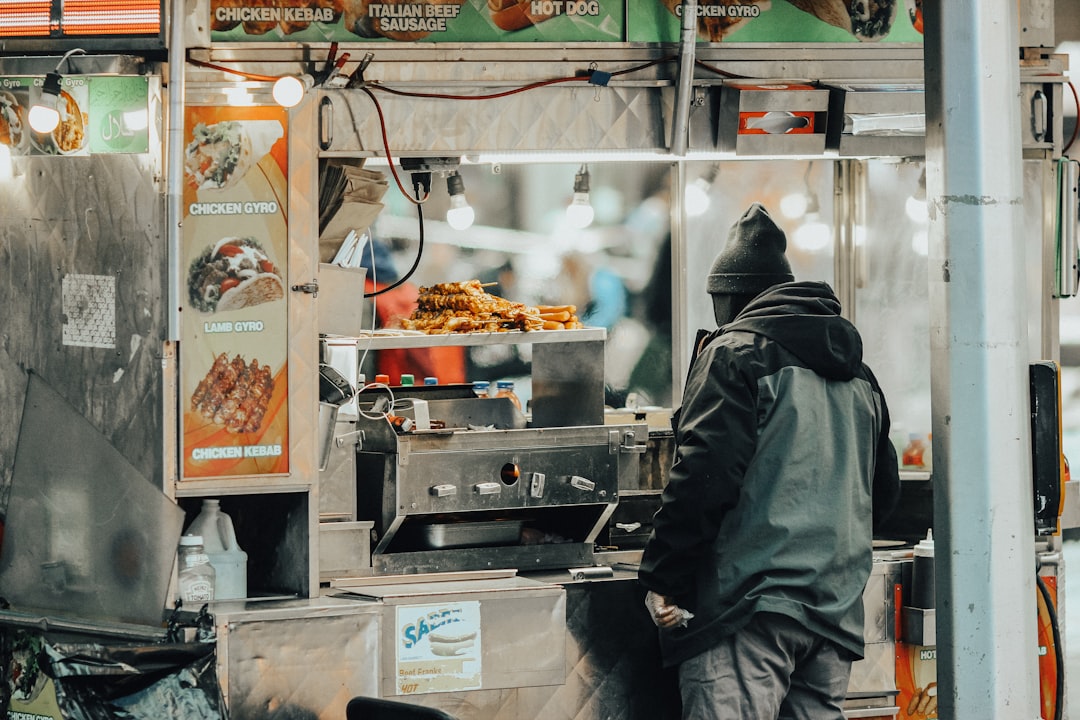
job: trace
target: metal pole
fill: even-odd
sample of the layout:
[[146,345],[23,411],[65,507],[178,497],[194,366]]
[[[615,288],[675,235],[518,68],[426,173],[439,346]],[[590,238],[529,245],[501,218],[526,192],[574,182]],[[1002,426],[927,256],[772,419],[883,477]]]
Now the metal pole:
[[692,84],[695,66],[697,30],[697,0],[684,0],[681,6],[681,36],[678,83],[675,101],[671,143],[671,154],[681,157],[685,155],[688,142],[688,128],[690,105],[692,98]]
[[998,718],[1029,720],[1039,717],[1033,510],[1030,465],[1027,314],[1025,307],[1018,36],[1016,4],[1011,0],[956,0],[924,4],[927,130],[927,189],[931,221],[929,269],[933,423],[938,700],[941,719]]
[[685,196],[688,174],[685,160],[672,163],[670,192],[671,206],[672,298],[672,407],[678,407],[682,400],[683,384],[692,351],[691,346],[694,334],[688,326],[687,253],[688,238]]
[[168,340],[179,341],[180,309],[179,283],[180,273],[180,241],[182,225],[183,161],[184,146],[183,141],[184,122],[185,60],[186,53],[184,39],[185,0],[171,0],[168,18],[169,26],[168,67],[168,110],[166,114],[166,167],[168,270]]

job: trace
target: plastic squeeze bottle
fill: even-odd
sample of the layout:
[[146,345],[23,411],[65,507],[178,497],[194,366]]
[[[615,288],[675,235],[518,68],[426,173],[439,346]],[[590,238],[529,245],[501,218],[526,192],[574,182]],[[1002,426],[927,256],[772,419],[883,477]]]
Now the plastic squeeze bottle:
[[203,547],[203,537],[196,535],[183,535],[179,542],[179,559],[178,584],[180,599],[186,604],[194,605],[213,601],[215,594],[215,572]]

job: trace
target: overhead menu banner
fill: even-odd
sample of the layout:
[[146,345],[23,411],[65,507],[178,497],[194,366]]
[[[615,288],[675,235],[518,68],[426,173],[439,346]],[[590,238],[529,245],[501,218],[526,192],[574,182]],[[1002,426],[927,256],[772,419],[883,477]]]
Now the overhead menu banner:
[[182,260],[183,311],[180,359],[183,479],[284,474],[289,470],[287,302],[285,296],[288,249],[287,196],[287,110],[273,107],[186,107],[185,136]]
[[[217,42],[257,41],[322,42],[398,41],[402,42],[676,42],[680,41],[682,2],[674,0],[211,0],[211,40]],[[701,42],[832,43],[921,43],[921,0],[874,0],[855,4],[846,0],[701,0],[698,5],[698,37]]]

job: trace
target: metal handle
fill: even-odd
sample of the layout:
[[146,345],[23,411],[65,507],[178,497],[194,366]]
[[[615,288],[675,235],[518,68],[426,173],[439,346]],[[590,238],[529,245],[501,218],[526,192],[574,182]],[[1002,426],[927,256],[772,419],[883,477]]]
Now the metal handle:
[[325,151],[329,149],[332,144],[333,138],[333,105],[330,97],[324,95],[320,100],[318,112],[319,138],[318,142],[321,150]]
[[534,472],[530,474],[530,496],[534,498],[542,498],[544,494],[544,490],[546,478],[544,473]]
[[595,489],[595,482],[580,476],[574,476],[570,477],[570,485],[578,489],[586,491],[591,491]]
[[440,484],[431,487],[430,490],[431,495],[438,497],[445,497],[452,496],[457,494],[457,487],[449,484]]
[[1036,90],[1033,95],[1031,101],[1032,125],[1032,131],[1034,138],[1037,142],[1041,142],[1045,139],[1047,123],[1047,100],[1045,95],[1042,90]]
[[498,494],[501,492],[501,488],[499,484],[494,482],[486,482],[484,483],[479,483],[474,486],[474,489],[477,494],[483,495]]

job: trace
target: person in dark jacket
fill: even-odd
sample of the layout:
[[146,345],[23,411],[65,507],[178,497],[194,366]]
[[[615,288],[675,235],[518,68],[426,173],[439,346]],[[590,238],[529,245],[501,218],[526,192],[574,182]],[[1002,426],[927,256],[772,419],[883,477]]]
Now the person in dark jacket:
[[689,370],[682,407],[675,415],[676,455],[638,572],[650,613],[659,628],[664,666],[677,666],[684,718],[697,720],[795,718],[840,720],[852,662],[864,655],[862,593],[871,571],[873,528],[895,506],[899,493],[898,471],[885,396],[862,356],[862,341],[854,325],[840,316],[840,302],[826,282],[795,282],[785,255],[786,237],[761,204],[753,204],[734,226],[707,279],[718,330],[701,338]]

